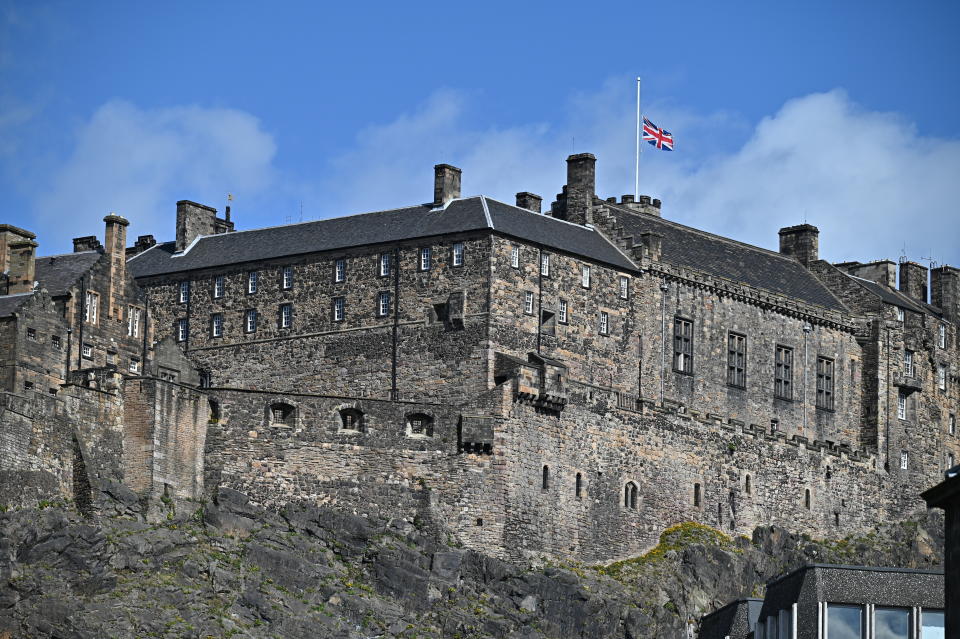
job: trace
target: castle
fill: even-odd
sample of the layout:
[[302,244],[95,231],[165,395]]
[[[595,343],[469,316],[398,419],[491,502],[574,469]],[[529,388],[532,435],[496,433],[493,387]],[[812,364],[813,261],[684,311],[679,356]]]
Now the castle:
[[960,457],[955,418],[960,410],[960,268],[899,263],[889,261],[831,264],[818,258],[818,229],[807,224],[781,229],[779,254],[665,220],[656,198],[597,198],[594,155],[576,154],[567,159],[567,183],[545,213],[539,196],[522,191],[514,204],[460,195],[461,170],[438,164],[432,202],[397,209],[238,232],[229,214],[189,201],[177,202],[175,241],[159,242],[146,235],[127,247],[125,219],[109,214],[103,247],[95,237],[77,238],[73,254],[37,258],[34,234],[5,224],[0,230],[7,294],[0,297],[3,362],[0,427],[0,503],[20,504],[61,495],[95,508],[96,493],[122,482],[144,497],[201,498],[228,486],[269,507],[300,499],[375,515],[440,520],[466,546],[511,559],[538,554],[604,561],[640,553],[673,523],[692,519],[737,534],[771,522],[817,536],[842,536],[924,506],[918,495]]

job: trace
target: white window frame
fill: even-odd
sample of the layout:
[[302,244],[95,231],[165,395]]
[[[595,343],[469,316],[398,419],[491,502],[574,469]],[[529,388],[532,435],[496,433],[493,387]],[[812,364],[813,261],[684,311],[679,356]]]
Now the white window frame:
[[383,291],[378,294],[378,316],[385,317],[390,314],[390,292]]
[[527,314],[532,315],[534,310],[534,296],[533,292],[528,291],[524,293],[524,313]]
[[937,383],[939,390],[944,391],[946,390],[947,382],[947,366],[940,364],[937,368]]
[[905,314],[904,309],[900,307],[896,307],[897,316],[897,320],[900,322],[904,322],[905,320]]
[[81,356],[86,359],[93,359],[93,350],[92,345],[87,343],[83,343],[81,347]]
[[944,349],[946,348],[946,324],[941,323],[938,328],[938,344],[939,348]]
[[909,466],[909,454],[907,450],[902,450],[900,458],[900,470],[907,470]]
[[907,397],[905,393],[899,392],[897,400],[897,413],[898,419],[905,420],[907,419]]
[[292,328],[293,305],[289,303],[285,303],[280,306],[280,328]]
[[558,305],[558,322],[566,324],[568,321],[568,301],[561,299]]
[[128,337],[139,337],[140,331],[141,314],[142,310],[138,307],[132,306],[128,306]]
[[294,276],[293,266],[285,266],[282,270],[282,286],[283,290],[289,290],[293,288]]
[[550,277],[550,253],[542,253],[541,255],[540,274],[545,277]]
[[599,323],[598,332],[603,335],[609,335],[609,316],[608,312],[604,311],[599,311]]
[[907,377],[913,377],[914,375],[913,351],[905,349],[904,352],[904,375]]
[[345,281],[346,263],[345,258],[335,259],[334,268],[334,283],[341,283]]
[[189,324],[187,318],[178,318],[177,333],[177,342],[185,342],[189,337]]
[[253,294],[257,293],[258,287],[258,271],[248,271],[247,294]]
[[256,310],[252,309],[246,311],[245,316],[245,333],[253,333],[257,331],[258,315]]
[[99,294],[91,291],[87,291],[86,294],[84,314],[84,322],[92,324],[98,324]]
[[179,283],[179,303],[188,303],[190,300],[190,280],[184,280]]
[[333,298],[333,322],[339,322],[344,321],[345,315],[345,298],[341,296]]
[[511,268],[519,268],[520,256],[520,245],[512,245],[511,254]]
[[211,318],[211,337],[222,337],[223,333],[223,313],[214,313]]
[[461,242],[457,242],[453,244],[453,266],[456,267],[463,266],[464,262],[464,244]]
[[140,373],[140,362],[139,358],[135,357],[131,357],[128,367],[128,371],[132,373]]
[[379,275],[382,277],[386,277],[390,275],[391,261],[391,255],[388,253],[383,253],[380,255],[379,268]]
[[219,275],[214,278],[213,297],[216,298],[221,298],[224,296],[225,288],[225,279],[223,275]]
[[590,288],[591,284],[591,267],[588,265],[581,265],[581,286],[584,288]]
[[620,299],[629,299],[629,278],[626,276],[620,276],[619,280],[620,294]]
[[419,271],[429,271],[431,268],[432,254],[431,247],[420,247]]

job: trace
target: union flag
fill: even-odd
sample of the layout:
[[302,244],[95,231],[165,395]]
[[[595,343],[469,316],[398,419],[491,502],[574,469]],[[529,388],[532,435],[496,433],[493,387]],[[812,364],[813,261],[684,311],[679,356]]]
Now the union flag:
[[643,119],[643,139],[660,150],[673,151],[674,140],[670,132],[660,128],[655,125],[645,117]]

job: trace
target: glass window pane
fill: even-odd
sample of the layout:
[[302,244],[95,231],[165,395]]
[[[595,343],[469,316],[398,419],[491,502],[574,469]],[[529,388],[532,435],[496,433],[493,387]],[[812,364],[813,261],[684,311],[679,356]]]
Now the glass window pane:
[[827,639],[862,639],[862,608],[858,606],[828,604],[828,618]]
[[921,619],[922,625],[921,639],[945,639],[945,615],[944,611],[936,610],[923,610]]
[[877,607],[875,610],[875,639],[910,639],[909,632],[910,610],[899,608],[883,608]]

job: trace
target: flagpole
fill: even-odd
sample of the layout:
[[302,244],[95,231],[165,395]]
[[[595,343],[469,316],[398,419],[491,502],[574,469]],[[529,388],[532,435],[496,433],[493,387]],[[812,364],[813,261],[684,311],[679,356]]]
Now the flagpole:
[[641,135],[640,122],[641,112],[640,108],[641,92],[641,79],[638,75],[637,80],[637,100],[636,123],[636,151],[635,174],[635,201],[639,201],[639,171],[640,149],[640,141]]

